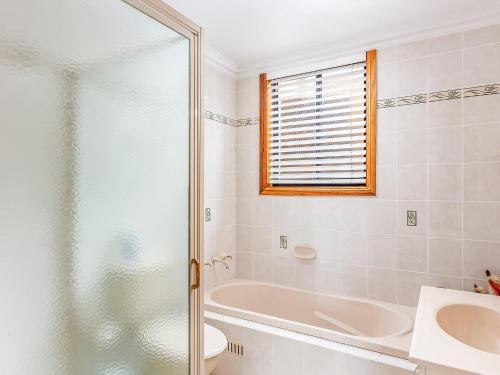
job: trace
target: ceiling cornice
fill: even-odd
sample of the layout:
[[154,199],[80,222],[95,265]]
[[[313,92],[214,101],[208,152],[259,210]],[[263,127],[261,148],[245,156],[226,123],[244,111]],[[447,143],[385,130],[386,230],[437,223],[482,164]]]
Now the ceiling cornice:
[[418,29],[399,34],[388,38],[368,39],[354,43],[346,43],[341,45],[337,45],[335,48],[317,49],[299,54],[295,53],[293,57],[282,59],[276,59],[267,61],[257,64],[253,64],[238,66],[234,61],[220,53],[213,48],[207,46],[206,51],[206,59],[208,63],[216,67],[225,71],[229,74],[238,78],[242,78],[255,75],[264,72],[288,69],[293,67],[337,59],[372,49],[388,47],[420,40],[433,38],[445,35],[474,29],[486,26],[500,23],[500,13],[497,13],[484,17],[472,19],[466,21],[451,23],[434,28]]
[[222,71],[227,74],[231,76],[236,77],[238,73],[238,67],[236,63],[232,60],[226,56],[222,54],[210,46],[206,45],[205,48],[205,62],[210,66]]

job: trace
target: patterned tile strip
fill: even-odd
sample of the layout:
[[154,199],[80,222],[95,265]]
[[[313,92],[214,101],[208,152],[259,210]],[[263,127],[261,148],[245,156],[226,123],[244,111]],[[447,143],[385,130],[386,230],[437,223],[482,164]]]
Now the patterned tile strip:
[[490,84],[481,86],[459,89],[454,89],[426,94],[420,94],[395,98],[382,99],[377,102],[377,108],[381,109],[386,108],[409,105],[440,101],[474,97],[481,96],[499,94],[499,84]]
[[211,120],[224,124],[235,127],[257,125],[261,123],[259,117],[252,118],[236,119],[238,120],[207,110],[205,110],[205,118]]
[[464,98],[480,96],[489,95],[499,94],[499,84],[491,84],[491,85],[472,87],[468,88],[464,88],[463,92],[463,96]]
[[207,110],[205,110],[205,118],[211,120],[224,124],[235,127],[236,125],[236,120],[230,118],[226,116]]
[[236,120],[236,126],[238,127],[242,126],[246,126],[259,125],[260,123],[260,118],[258,117],[254,117],[256,118],[250,118],[240,119]]
[[[428,94],[420,94],[394,98],[382,99],[377,102],[377,108],[379,109],[418,104],[448,100],[453,100],[457,99],[475,97],[489,95],[495,95],[500,93],[500,84],[491,84],[461,89],[454,89],[430,93]],[[259,117],[239,119],[233,119],[223,115],[207,110],[205,112],[205,118],[224,124],[235,127],[251,126],[260,124]]]

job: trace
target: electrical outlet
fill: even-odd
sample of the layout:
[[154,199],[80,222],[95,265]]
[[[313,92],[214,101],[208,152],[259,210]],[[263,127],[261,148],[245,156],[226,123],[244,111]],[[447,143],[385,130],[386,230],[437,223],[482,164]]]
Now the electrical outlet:
[[407,210],[407,226],[417,226],[417,211],[409,210]]
[[205,208],[205,222],[207,222],[211,221],[211,209],[209,208]]
[[287,236],[280,236],[280,248],[283,249],[287,249]]

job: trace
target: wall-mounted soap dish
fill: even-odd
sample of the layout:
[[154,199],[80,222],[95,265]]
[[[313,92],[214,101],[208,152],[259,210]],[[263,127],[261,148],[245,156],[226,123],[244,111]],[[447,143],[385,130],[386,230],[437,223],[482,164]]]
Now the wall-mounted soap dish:
[[303,260],[311,259],[315,259],[316,257],[316,253],[315,249],[309,246],[301,245],[297,245],[294,249],[294,256],[299,259],[305,259]]

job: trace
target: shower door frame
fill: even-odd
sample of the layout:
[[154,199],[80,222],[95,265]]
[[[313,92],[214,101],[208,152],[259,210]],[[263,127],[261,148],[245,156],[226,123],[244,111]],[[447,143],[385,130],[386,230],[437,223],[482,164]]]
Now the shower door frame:
[[171,7],[160,0],[122,0],[130,5],[159,22],[182,35],[190,40],[190,157],[189,166],[190,170],[189,197],[189,263],[185,265],[189,272],[189,287],[186,291],[189,295],[189,375],[202,375],[204,370],[203,341],[203,279],[200,268],[200,261],[203,257],[203,218],[201,214],[203,205],[203,117],[204,119],[202,78],[203,68],[203,46],[202,29],[197,25]]

